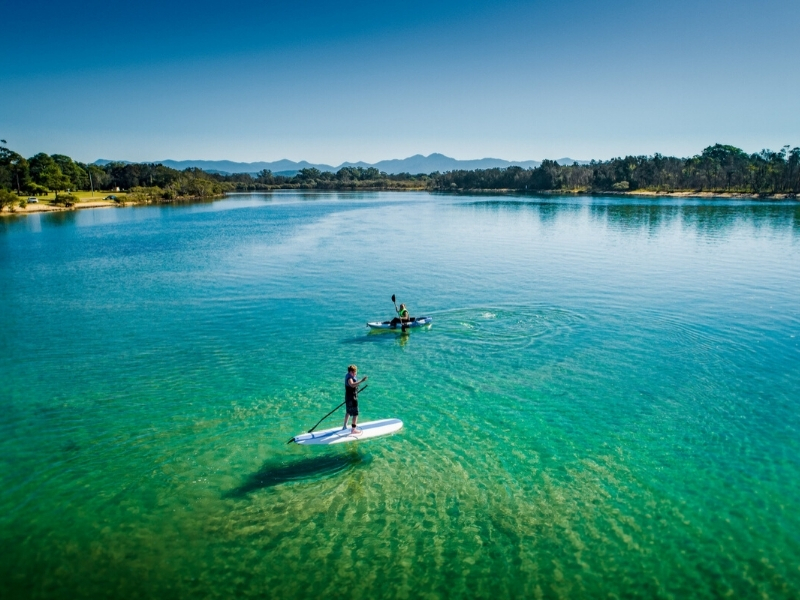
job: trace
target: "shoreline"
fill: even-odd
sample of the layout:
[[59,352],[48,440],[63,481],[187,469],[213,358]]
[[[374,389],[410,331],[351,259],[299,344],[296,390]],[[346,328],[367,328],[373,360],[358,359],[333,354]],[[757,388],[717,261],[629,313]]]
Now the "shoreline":
[[124,200],[121,202],[117,202],[106,200],[80,200],[71,206],[55,205],[46,202],[31,203],[27,204],[25,208],[15,206],[13,211],[5,207],[0,213],[0,217],[6,217],[21,216],[31,214],[62,212],[87,209],[106,208],[122,208],[132,206],[159,205],[194,202],[212,200],[224,198],[225,194],[221,196],[180,198],[165,202],[141,202]]
[[594,197],[614,196],[623,197],[641,197],[653,199],[660,198],[675,198],[726,199],[776,201],[787,200],[800,201],[795,193],[761,194],[738,192],[725,192],[681,191],[664,192],[648,190],[622,191],[557,190],[543,190],[531,191],[512,189],[488,189],[478,188],[476,189],[442,190],[433,190],[440,193],[455,194],[488,194],[534,196],[576,196],[580,195]]
[[77,209],[100,208],[107,208],[121,206],[111,201],[98,200],[98,201],[79,202],[69,207],[58,205],[53,205],[45,203],[36,203],[28,204],[25,208],[15,207],[13,211],[6,209],[2,211],[2,216],[8,216],[40,213],[63,212]]
[[428,191],[435,193],[462,195],[471,194],[521,196],[577,196],[581,195],[595,197],[609,196],[626,197],[636,197],[652,199],[665,198],[743,200],[772,201],[800,201],[796,194],[791,193],[769,194],[759,194],[736,192],[715,192],[681,191],[663,192],[648,190],[624,191],[549,190],[541,190],[532,192],[510,189],[427,190],[423,189],[371,189],[367,188],[339,190],[333,189],[278,189],[264,191],[241,191],[231,192],[218,196],[204,198],[198,197],[177,199],[169,202],[141,202],[129,201],[120,203],[106,200],[94,200],[80,201],[69,207],[44,203],[30,203],[25,208],[15,207],[13,211],[5,207],[0,213],[0,217],[6,217],[100,208],[119,208],[131,206],[158,205],[214,200],[240,194],[271,193],[278,191],[314,191],[323,193],[363,191],[367,192],[382,191],[404,192],[409,191]]

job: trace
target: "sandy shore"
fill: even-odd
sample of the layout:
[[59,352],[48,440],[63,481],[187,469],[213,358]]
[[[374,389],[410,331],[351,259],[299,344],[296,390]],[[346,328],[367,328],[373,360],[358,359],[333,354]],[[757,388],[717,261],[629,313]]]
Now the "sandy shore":
[[8,207],[3,210],[1,214],[5,216],[21,215],[26,214],[48,212],[59,212],[79,209],[116,207],[120,205],[111,201],[99,200],[91,200],[87,201],[80,201],[70,207],[49,204],[44,202],[34,203],[29,203],[24,209],[14,205],[14,212],[10,211]]
[[642,190],[638,191],[614,192],[603,192],[603,194],[628,196],[651,197],[695,198],[712,199],[716,198],[723,199],[745,199],[768,200],[797,200],[796,195],[792,194],[771,194],[765,195],[742,193],[710,192],[683,191],[677,192],[662,192]]
[[660,198],[689,198],[712,199],[731,199],[771,201],[782,200],[798,200],[797,195],[788,193],[776,194],[762,194],[719,192],[678,191],[670,192],[645,190],[625,191],[598,191],[576,190],[540,190],[533,192],[511,189],[460,189],[456,190],[434,190],[438,192],[464,194],[482,194],[542,196],[542,195],[559,196],[579,195],[600,197],[605,196]]

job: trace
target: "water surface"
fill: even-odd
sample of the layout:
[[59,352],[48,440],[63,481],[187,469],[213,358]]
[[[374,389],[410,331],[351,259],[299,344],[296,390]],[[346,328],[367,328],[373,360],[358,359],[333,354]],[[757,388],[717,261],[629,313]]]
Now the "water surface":
[[[0,545],[0,589],[4,598],[306,597],[310,594],[352,598],[517,597],[798,597],[800,593],[800,208],[797,204],[724,201],[438,196],[420,193],[241,195],[208,204],[78,211],[0,220]],[[361,401],[364,420],[399,416],[407,426],[395,436],[342,448],[304,448],[284,443],[341,402],[344,371],[351,362],[371,378]],[[415,313],[434,315],[430,331],[369,334],[364,322],[393,316],[392,293]]]

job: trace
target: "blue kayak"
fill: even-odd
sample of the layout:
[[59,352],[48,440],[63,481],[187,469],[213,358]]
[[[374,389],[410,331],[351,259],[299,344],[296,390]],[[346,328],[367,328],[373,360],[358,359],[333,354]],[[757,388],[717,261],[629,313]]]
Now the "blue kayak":
[[[405,324],[405,329],[430,326],[432,322],[432,317],[428,316],[424,316],[420,317],[411,317]],[[372,329],[402,330],[403,325],[399,323],[393,324],[392,321],[385,321],[383,322],[368,322],[367,325]]]

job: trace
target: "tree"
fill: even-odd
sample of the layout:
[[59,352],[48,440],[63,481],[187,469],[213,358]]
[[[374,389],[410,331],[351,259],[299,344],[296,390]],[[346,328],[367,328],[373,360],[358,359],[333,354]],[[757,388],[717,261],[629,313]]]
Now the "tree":
[[303,182],[312,182],[319,178],[321,173],[318,169],[314,168],[305,168],[300,170],[296,176],[297,179]]
[[271,170],[267,169],[263,169],[262,171],[258,172],[255,181],[262,184],[273,184],[275,180]]
[[19,195],[27,187],[30,182],[29,169],[28,162],[20,155],[4,147],[0,147],[0,188],[15,189]]
[[85,169],[87,173],[91,178],[89,187],[95,190],[108,189],[111,187],[110,182],[110,178],[106,172],[99,166],[94,164],[88,164]]
[[78,197],[72,194],[68,193],[66,194],[61,194],[59,197],[58,194],[52,202],[56,204],[61,204],[68,207],[74,205],[79,199]]
[[70,188],[71,182],[69,178],[64,175],[59,167],[51,157],[45,154],[41,153],[30,159],[30,171],[34,182],[56,192],[56,197],[58,197],[58,192]]
[[85,189],[89,187],[88,175],[85,170],[78,165],[70,157],[63,155],[55,154],[50,156],[60,169],[63,175],[69,179],[70,182],[69,189]]
[[13,202],[17,199],[14,194],[4,189],[0,189],[0,211],[4,210],[6,206],[13,207]]

